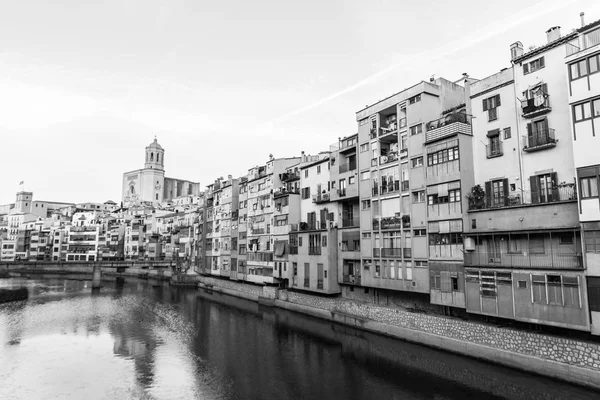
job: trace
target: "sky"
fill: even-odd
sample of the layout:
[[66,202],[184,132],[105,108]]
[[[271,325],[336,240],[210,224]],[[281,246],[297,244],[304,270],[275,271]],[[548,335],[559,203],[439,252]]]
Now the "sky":
[[559,25],[563,35],[580,26],[579,12],[584,11],[587,24],[600,18],[600,0],[506,0],[499,2],[428,0],[418,1],[368,0],[289,1],[281,0],[107,0],[102,2],[87,0],[0,0],[0,204],[13,203],[21,181],[37,200],[75,202],[121,201],[122,173],[144,167],[145,147],[156,138],[165,150],[165,176],[201,182],[202,188],[221,176],[246,174],[249,168],[265,163],[270,157],[298,157],[301,151],[314,155],[356,131],[355,112],[434,75],[455,81],[464,73],[482,79],[510,65],[510,44],[520,40],[526,48],[546,44],[546,29]]

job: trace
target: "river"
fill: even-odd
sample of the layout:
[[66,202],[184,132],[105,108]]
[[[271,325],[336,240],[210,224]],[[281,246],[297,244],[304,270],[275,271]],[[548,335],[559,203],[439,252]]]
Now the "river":
[[196,289],[172,287],[167,283],[130,278],[118,281],[114,278],[104,278],[102,290],[92,293],[90,280],[74,276],[35,275],[30,278],[16,277],[0,280],[0,286],[27,286],[30,293],[30,300],[0,305],[0,399],[283,399],[490,399],[599,399],[600,393],[553,380],[333,324],[283,310],[258,305],[253,302]]

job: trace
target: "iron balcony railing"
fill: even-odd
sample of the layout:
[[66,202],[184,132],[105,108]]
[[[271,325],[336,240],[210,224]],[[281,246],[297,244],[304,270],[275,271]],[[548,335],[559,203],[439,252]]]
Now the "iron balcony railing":
[[323,287],[323,279],[318,279],[317,282],[317,289],[321,289],[322,291]]
[[347,172],[352,171],[357,169],[357,163],[355,162],[350,162],[343,164],[339,165],[339,173],[341,174]]
[[521,101],[521,106],[524,119],[525,118],[532,118],[543,114],[547,112],[551,111],[550,100],[550,95],[544,94],[544,98],[537,98],[525,99]]
[[309,286],[309,278],[304,278],[304,287],[308,288]]
[[488,159],[491,158],[498,157],[503,155],[503,145],[502,141],[496,141],[498,142],[493,142],[490,144],[486,145],[486,156]]
[[289,171],[281,174],[280,179],[284,182],[288,182],[300,179],[300,172],[299,170],[297,171]]
[[321,255],[321,247],[319,246],[315,246],[313,247],[309,247],[309,255]]
[[361,284],[361,276],[359,275],[343,275],[343,283],[358,285],[360,286]]
[[346,195],[346,190],[345,188],[343,189],[337,189],[337,193],[339,197],[345,197]]
[[323,193],[321,194],[313,195],[312,199],[313,203],[317,203],[328,202],[330,201],[330,194],[328,193]]
[[386,155],[383,155],[379,157],[379,165],[382,165],[393,162],[398,161],[398,153],[396,152],[390,152]]
[[343,218],[342,221],[342,227],[355,227],[360,226],[360,219],[357,217],[354,217],[350,218]]
[[547,191],[533,191],[529,190],[517,191],[515,194],[495,196],[486,196],[479,201],[469,200],[469,211],[478,210],[501,208],[526,205],[533,205],[573,201],[577,201],[577,193],[575,183],[569,183],[556,186]]
[[543,129],[534,132],[530,135],[523,135],[523,151],[530,152],[540,150],[547,148],[556,146],[555,130],[551,128]]
[[469,135],[472,135],[471,124],[472,116],[463,113],[457,112],[448,114],[441,118],[427,123],[426,126],[426,133],[425,142],[431,142],[445,137],[454,135],[458,133]]

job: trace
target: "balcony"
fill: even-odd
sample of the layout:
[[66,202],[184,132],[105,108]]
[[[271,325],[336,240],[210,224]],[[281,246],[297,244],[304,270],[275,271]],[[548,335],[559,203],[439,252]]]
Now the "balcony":
[[471,116],[463,113],[451,113],[439,119],[427,123],[426,126],[427,131],[425,138],[425,143],[428,143],[458,134],[472,135],[471,124]]
[[304,287],[308,288],[309,286],[309,278],[304,278]]
[[354,217],[350,218],[343,218],[342,221],[342,227],[346,228],[347,227],[356,227],[360,226],[360,219],[357,217]]
[[348,163],[347,163],[339,165],[339,172],[340,174],[355,170],[357,169],[357,165],[356,162],[350,162]]
[[379,194],[383,195],[387,193],[389,193],[398,192],[400,188],[400,181],[398,180],[394,180],[396,181],[387,182],[387,180],[385,185],[382,184],[381,186],[382,187],[376,186],[372,188],[372,192],[374,196]]
[[465,266],[489,267],[510,268],[555,269],[583,269],[583,259],[582,254],[573,250],[569,252],[558,252],[555,254],[528,254],[527,252],[515,254],[507,253],[493,253],[485,251],[465,252],[464,257],[464,262]]
[[[373,249],[376,250],[380,250],[381,257],[401,258],[403,253],[401,248],[383,248],[379,249]],[[374,257],[375,255],[375,250],[374,252]]]
[[265,170],[260,170],[259,172],[252,174],[248,176],[249,181],[252,180],[258,179],[266,176],[267,174]]
[[503,154],[503,145],[502,141],[497,141],[499,142],[493,142],[492,144],[486,145],[486,156],[488,159],[502,156]]
[[484,196],[481,200],[476,201],[471,198],[469,200],[469,211],[492,209],[545,204],[567,202],[572,202],[577,200],[577,193],[575,183],[569,183],[556,186],[550,191],[539,191],[533,192],[529,190],[518,191],[517,193],[506,196]]
[[309,251],[308,254],[311,255],[321,255],[321,246],[315,246],[313,247],[309,247]]
[[297,255],[298,253],[298,246],[296,245],[289,245],[288,250],[289,248],[289,254],[292,255]]
[[290,171],[280,174],[280,177],[281,181],[286,182],[290,182],[301,179],[300,178],[300,171],[299,170],[295,171]]
[[522,115],[523,118],[533,118],[547,113],[551,111],[549,95],[544,93],[544,97],[540,96],[530,99],[526,99],[521,101]]
[[383,230],[390,229],[401,229],[403,225],[402,224],[402,218],[394,216],[395,217],[389,217],[373,218],[373,229],[379,229]]
[[371,128],[369,137],[371,138],[369,139],[373,139],[377,138],[378,132],[376,128]]
[[530,135],[523,135],[523,151],[528,152],[543,150],[548,148],[552,148],[556,146],[555,130],[551,128],[547,128],[549,129],[544,129],[534,132]]
[[345,188],[343,189],[337,189],[337,193],[339,197],[345,197],[346,195],[346,190]]
[[409,181],[407,180],[405,181],[401,181],[401,191],[404,192],[408,191],[409,189]]
[[360,286],[361,284],[361,276],[359,275],[343,275],[343,280],[342,278],[343,283],[348,284],[356,285]]
[[330,194],[328,193],[323,193],[321,194],[313,195],[312,199],[313,203],[319,204],[320,203],[329,202],[330,200]]
[[383,155],[379,157],[379,165],[383,165],[394,162],[398,161],[398,153],[396,152],[391,152],[386,155]]

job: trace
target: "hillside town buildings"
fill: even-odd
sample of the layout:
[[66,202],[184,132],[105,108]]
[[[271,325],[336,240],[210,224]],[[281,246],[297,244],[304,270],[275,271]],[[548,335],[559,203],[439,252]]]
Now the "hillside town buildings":
[[270,157],[265,163],[251,167],[245,175],[221,177],[201,190],[198,183],[164,177],[164,150],[155,139],[145,150],[145,168],[124,173],[122,205],[113,202],[76,204],[32,201],[33,193],[20,191],[13,205],[0,206],[1,261],[93,262],[106,260],[147,262],[169,260],[186,263],[196,273],[262,285],[271,285],[327,296],[339,296],[395,306],[435,309],[444,314],[496,319],[503,323],[522,323],[600,333],[600,141],[600,21],[585,24],[563,36],[560,27],[549,28],[545,45],[525,50],[519,41],[507,48],[507,66],[480,80],[466,74],[454,81],[440,78],[419,82],[355,113],[357,132],[339,138],[333,146],[315,155],[301,153],[287,158]]

